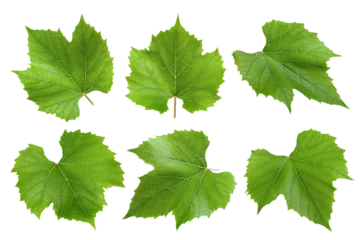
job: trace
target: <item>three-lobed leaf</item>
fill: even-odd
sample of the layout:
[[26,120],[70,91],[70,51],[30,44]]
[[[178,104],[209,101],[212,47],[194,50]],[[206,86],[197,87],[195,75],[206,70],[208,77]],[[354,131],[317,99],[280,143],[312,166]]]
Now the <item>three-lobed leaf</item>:
[[270,203],[277,198],[280,194],[284,195],[289,209],[293,209],[301,215],[318,224],[320,224],[331,230],[329,222],[332,211],[332,205],[334,201],[334,189],[332,182],[340,178],[351,180],[347,173],[346,161],[343,154],[345,151],[337,146],[334,137],[312,130],[301,132],[297,139],[297,144],[294,151],[288,156],[276,156],[263,149],[254,151],[248,161],[247,171],[245,176],[248,178],[247,192],[258,205],[258,213],[266,205]]
[[308,98],[321,102],[347,107],[340,97],[332,83],[332,79],[328,75],[326,71],[329,69],[326,63],[332,57],[340,56],[335,54],[318,39],[317,34],[310,32],[304,28],[304,24],[294,23],[287,23],[279,21],[272,21],[267,23],[263,27],[263,31],[266,38],[266,44],[262,52],[251,53],[251,54],[240,51],[235,51],[233,55],[236,65],[244,80],[247,80],[258,95],[263,94],[266,96],[270,96],[286,105],[290,112],[294,94],[293,89],[297,90],[303,94]]
[[115,153],[109,150],[107,146],[103,144],[104,138],[88,133],[81,133],[80,131],[70,132],[65,131],[61,138],[60,143],[63,152],[63,156],[59,163],[55,163],[47,159],[42,148],[31,144],[26,150],[21,151],[19,156],[12,171],[17,173],[19,180],[16,186],[20,189],[21,200],[25,202],[28,208],[39,218],[44,209],[52,203],[55,204],[53,208],[58,219],[62,218],[70,220],[76,220],[90,223],[95,229],[95,219],[97,212],[101,211],[106,203],[104,196],[104,188],[109,188],[113,186],[124,187],[123,182],[123,172],[120,167],[120,163],[114,160]]
[[67,121],[77,118],[80,114],[78,103],[80,99],[84,96],[92,103],[86,95],[93,91],[99,91],[106,93],[110,91],[112,85],[113,73],[113,59],[109,53],[106,41],[102,39],[101,34],[85,22],[82,16],[78,25],[77,25],[73,34],[72,42],[68,42],[60,30],[56,31],[46,30],[34,30],[27,28],[29,36],[29,54],[31,62],[30,67],[24,71],[14,71],[20,79],[29,95],[28,99],[33,101],[39,106],[39,110],[44,112],[53,114]]
[[206,110],[221,98],[217,95],[219,86],[224,82],[223,78],[225,70],[222,65],[223,62],[218,50],[202,55],[202,42],[198,40],[187,32],[180,24],[178,17],[176,23],[171,29],[164,32],[160,32],[157,36],[153,36],[149,49],[139,50],[133,48],[129,57],[130,61],[131,74],[127,78],[129,93],[127,97],[137,104],[145,107],[145,109],[152,109],[163,113],[168,110],[167,101],[173,97],[183,99],[183,108],[192,113],[201,110]]
[[125,218],[133,216],[146,218],[151,217],[165,216],[172,212],[176,219],[176,228],[185,223],[201,216],[210,216],[213,212],[219,208],[225,208],[230,200],[230,196],[233,192],[236,184],[233,176],[230,172],[214,173],[208,168],[205,157],[205,153],[209,145],[209,140],[202,132],[190,131],[175,131],[174,133],[157,137],[144,142],[138,148],[129,150],[134,153],[145,162],[153,166],[155,169],[140,178],[140,185],[136,190],[128,211]]

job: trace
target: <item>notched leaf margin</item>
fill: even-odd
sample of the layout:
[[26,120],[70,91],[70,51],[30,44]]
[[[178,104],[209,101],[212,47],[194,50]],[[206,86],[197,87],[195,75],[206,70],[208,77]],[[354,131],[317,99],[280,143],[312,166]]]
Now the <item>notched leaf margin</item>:
[[[102,40],[106,41],[108,50],[110,54],[114,60],[112,63],[114,67],[114,78],[116,75],[116,66],[115,61],[116,57],[112,56],[112,52],[109,45],[109,38],[104,35],[102,31],[96,28],[96,24],[92,24],[86,20],[83,12],[81,12],[79,18],[77,22],[74,26],[74,28],[71,32],[71,36],[70,39],[68,38],[61,27],[59,26],[56,28],[48,28],[50,27],[45,28],[39,27],[33,28],[28,24],[24,24],[24,29],[26,32],[26,49],[29,49],[28,45],[27,36],[31,30],[35,29],[36,30],[44,30],[57,31],[63,34],[67,41],[71,42],[72,34],[81,20],[85,21],[85,24],[89,24],[95,31],[101,34]],[[72,119],[63,119],[56,114],[52,115],[52,114],[46,111],[41,111],[43,112],[38,111],[35,103],[27,98],[27,94],[24,90],[24,99],[29,102],[35,106],[35,111],[40,113],[45,116],[49,116],[54,118],[58,120],[64,120],[65,124],[67,124],[70,122],[74,122],[80,120],[82,112],[80,107],[80,111],[76,118]],[[79,92],[79,96],[83,95],[79,101],[79,105],[82,98],[84,98],[91,104],[89,105],[95,106],[95,103],[86,92],[82,93]],[[23,83],[17,77],[16,70],[19,68],[9,69],[8,73],[15,75],[23,90]],[[28,63],[25,63],[25,67],[20,70],[26,70],[31,64],[31,58],[28,54],[28,51],[26,51],[26,55],[28,59]],[[112,90],[105,94],[111,94]],[[114,87],[115,82],[114,80],[113,87]]]
[[[195,131],[202,132],[206,135],[210,145],[211,145],[211,139],[209,135],[205,133],[204,129],[184,128],[180,129],[176,129],[174,128],[172,132],[159,133],[155,134],[152,136],[147,136],[146,139],[141,140],[136,146],[128,148],[127,151],[135,156],[137,161],[140,161],[146,165],[150,166],[152,168],[141,175],[136,177],[137,181],[138,181],[137,186],[133,189],[131,199],[130,197],[128,210],[130,207],[131,200],[137,193],[135,192],[140,183],[141,182],[139,178],[155,170],[155,168],[150,164],[146,163],[146,164],[135,154],[131,152],[131,149],[137,148],[145,142],[150,138],[158,137],[163,135],[166,134],[174,134],[174,132],[190,132]],[[124,220],[128,220],[132,219],[139,220],[150,220],[155,221],[161,219],[167,220],[170,218],[169,217],[174,219],[175,221],[175,217],[173,211],[168,212],[168,216],[164,218],[155,216],[146,218],[127,217],[127,218],[122,217],[121,219]],[[228,170],[221,170],[224,171],[229,171],[232,175],[233,176],[236,183],[236,185],[232,194],[233,197],[239,185],[239,182],[238,182],[234,173]],[[203,218],[210,219],[212,218],[215,213],[220,211],[221,210],[214,211],[212,208],[210,216],[203,216]],[[213,169],[208,168],[208,164],[204,169],[206,171],[210,171],[210,174],[219,172],[217,170],[213,171]],[[192,222],[200,220],[200,218],[194,218],[193,220],[187,223],[187,224],[191,224]],[[184,224],[175,229],[176,233],[177,232],[186,224]],[[222,211],[226,212],[227,208],[228,207],[230,203],[229,203],[225,209]],[[207,165],[209,160],[207,158]]]
[[[102,135],[96,133],[91,130],[86,131],[82,131],[81,128],[71,129],[64,128],[63,132],[60,135],[60,137],[58,141],[58,145],[60,145],[61,139],[61,135],[65,132],[76,132],[74,133],[80,132],[83,134],[89,134],[94,136],[101,137],[103,140],[102,145],[106,145],[110,151],[114,153],[114,160],[116,160],[116,156],[119,154],[109,146],[110,145],[106,143],[106,137]],[[41,221],[42,217],[42,216],[46,211],[47,209],[52,212],[53,212],[56,217],[56,222],[60,222],[62,220],[68,222],[70,222],[82,224],[88,224],[95,232],[97,231],[96,224],[94,227],[91,223],[83,221],[83,222],[72,220],[68,220],[64,218],[60,218],[56,216],[52,206],[56,203],[52,202],[51,202],[48,207],[48,208],[43,211],[39,216],[35,216],[31,214],[31,210],[30,212],[29,210],[30,216],[34,216],[38,221]],[[42,150],[44,155],[48,158],[49,162],[53,161],[55,165],[60,161],[63,156],[61,155],[59,159],[60,160],[54,160],[50,158],[49,157],[45,150],[44,146],[41,144],[37,144],[29,142],[25,143],[25,147],[21,149],[16,151],[17,152],[16,156],[12,159],[13,163],[14,163],[19,156],[21,156],[28,146],[34,145],[41,146],[41,150]],[[25,201],[21,201],[20,192],[18,188],[17,188],[15,183],[15,188],[18,189],[17,192],[18,198],[20,203],[24,204],[26,211],[29,211],[26,209],[26,205]],[[120,166],[124,173],[123,181],[124,189],[126,188],[126,180],[125,175],[126,177],[126,172],[123,168],[121,164],[120,165]],[[107,194],[105,193],[115,188],[108,188],[104,189],[104,197],[106,200],[106,195]],[[16,176],[16,182],[18,182],[19,176],[18,176],[10,171],[9,174]],[[96,213],[97,217],[96,218],[98,217],[99,213],[102,213],[106,207],[109,207],[109,205],[106,205],[103,210]]]
[[[269,204],[268,206],[278,201],[281,196],[284,200],[285,207],[287,212],[292,212],[296,214],[300,219],[303,219],[307,221],[311,224],[315,226],[324,228],[325,229],[330,232],[333,232],[333,229],[331,228],[330,229],[326,227],[319,224],[314,223],[308,219],[304,217],[302,217],[300,213],[292,209],[290,209],[286,203],[286,199],[284,198],[283,194],[279,194],[274,201]],[[341,147],[338,141],[338,136],[335,135],[328,132],[323,132],[318,129],[314,128],[311,129],[317,131],[322,134],[329,135],[334,138],[336,144],[339,148],[344,150],[344,157],[347,161],[348,166],[349,162],[346,157],[347,149],[343,147]],[[262,146],[260,146],[250,149],[250,153],[246,159],[247,164],[252,153],[257,150],[264,149],[270,153],[275,154],[267,148]],[[336,188],[333,193],[332,193],[335,200],[333,203],[332,213],[331,214],[330,225],[332,221],[332,217],[335,211],[335,205],[337,201],[336,198],[336,193],[339,189],[337,186]],[[245,179],[245,189],[247,188],[246,181],[247,180],[246,176],[249,171],[247,169],[245,164],[245,169],[244,173],[242,177],[243,178]],[[251,195],[247,194],[246,195],[244,190],[244,194],[245,198],[248,198],[250,202],[254,203],[256,206],[256,203],[251,199]],[[261,212],[267,207],[265,207],[259,211],[256,208],[256,216],[260,216]],[[356,182],[355,178],[349,175],[349,177],[348,181],[352,182]],[[290,157],[291,152],[295,148],[293,148],[287,156]],[[296,135],[303,131],[305,131],[308,129],[304,129],[299,132]],[[340,180],[338,180],[334,182],[335,184]],[[281,154],[281,153],[275,153],[276,154],[282,155]]]
[[[228,69],[225,65],[224,60],[224,56],[221,54],[219,45],[215,47],[217,48],[210,50],[206,50],[205,47],[204,43],[204,39],[202,38],[197,37],[195,33],[194,32],[190,32],[185,26],[183,22],[181,21],[179,12],[177,12],[176,15],[175,22],[169,27],[164,29],[160,29],[157,33],[150,33],[150,39],[148,43],[149,44],[146,44],[144,48],[140,49],[135,47],[136,46],[129,46],[129,52],[131,51],[138,50],[136,51],[147,49],[152,42],[151,39],[156,37],[159,33],[162,33],[167,34],[164,32],[168,31],[174,27],[178,24],[185,29],[188,34],[193,35],[194,35],[197,41],[201,41],[202,52],[202,56],[203,55],[210,52],[213,51],[219,52],[222,58],[222,65],[224,68],[224,75],[223,79],[224,79],[223,83],[220,84],[218,93],[221,97],[223,100],[223,96],[221,96],[220,91],[221,87],[226,83],[226,73]],[[144,107],[136,104],[131,100],[127,98],[125,93],[125,98],[132,104],[137,107],[143,108],[145,111],[150,112],[154,112],[158,113],[161,117],[170,112],[170,102],[176,99],[173,98],[176,97],[180,100],[182,99],[178,96],[174,96],[171,94],[168,95],[173,97],[169,99],[167,103],[168,107],[167,111],[161,112],[156,111],[147,107]],[[126,83],[126,77],[131,75],[131,68],[128,59],[128,74],[124,77]],[[189,113],[184,110],[182,104],[180,104],[180,109],[181,109],[185,112],[191,116],[195,115],[197,113]],[[214,106],[211,108],[215,108],[217,103],[222,100],[218,100],[220,101],[215,102]],[[127,89],[126,89],[128,93],[132,92]]]

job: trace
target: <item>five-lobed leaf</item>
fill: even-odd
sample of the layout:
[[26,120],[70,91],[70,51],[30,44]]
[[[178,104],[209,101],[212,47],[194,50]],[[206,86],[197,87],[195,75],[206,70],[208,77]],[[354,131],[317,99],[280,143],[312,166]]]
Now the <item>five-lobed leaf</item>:
[[266,96],[270,96],[286,105],[290,112],[294,94],[293,89],[297,90],[303,94],[308,98],[321,102],[347,107],[340,97],[332,83],[332,79],[328,75],[326,71],[329,69],[326,63],[332,57],[337,56],[318,39],[317,34],[310,32],[304,28],[304,24],[294,23],[287,23],[279,21],[273,21],[266,23],[263,27],[263,31],[266,38],[266,44],[262,52],[258,52],[250,54],[240,51],[235,51],[233,55],[236,65],[244,80],[247,80],[258,95],[261,93]]
[[77,118],[80,114],[78,102],[84,96],[88,99],[87,94],[93,91],[99,91],[106,93],[110,91],[112,85],[113,73],[113,59],[109,53],[106,41],[102,39],[101,34],[85,22],[82,16],[73,34],[72,42],[68,42],[60,30],[56,31],[46,30],[34,30],[27,28],[29,36],[29,54],[31,62],[31,67],[24,71],[14,71],[20,79],[29,95],[28,99],[33,101],[39,106],[39,110],[44,112],[53,114],[67,121]]
[[137,104],[145,107],[145,109],[152,109],[163,113],[168,110],[167,101],[173,97],[183,99],[183,108],[192,113],[201,110],[206,110],[221,98],[217,95],[219,86],[224,82],[223,78],[225,70],[222,64],[223,62],[217,48],[214,52],[203,55],[202,42],[198,40],[187,32],[180,24],[178,17],[175,26],[164,32],[160,32],[157,36],[153,36],[149,49],[139,50],[133,48],[129,57],[130,61],[131,74],[127,78],[129,93],[127,97]]
[[280,194],[284,195],[289,209],[293,209],[301,215],[318,224],[320,224],[331,230],[329,222],[332,211],[332,205],[334,201],[334,189],[332,182],[340,178],[351,180],[347,173],[346,161],[343,154],[345,151],[337,146],[335,142],[335,138],[327,134],[322,134],[314,129],[300,133],[297,139],[297,144],[294,151],[288,156],[276,156],[263,149],[254,151],[248,161],[247,171],[245,176],[248,178],[247,192],[258,205],[258,213],[266,205],[270,203],[277,198]]
[[123,182],[123,172],[120,167],[120,163],[114,160],[115,153],[109,150],[107,146],[103,144],[104,138],[88,133],[81,133],[80,131],[70,132],[65,131],[61,138],[60,143],[63,152],[63,156],[59,163],[55,163],[47,159],[42,148],[31,144],[26,150],[21,151],[19,156],[12,171],[17,173],[19,180],[16,186],[19,188],[21,198],[26,204],[29,209],[39,218],[44,209],[52,203],[55,204],[53,208],[58,218],[81,221],[89,223],[95,228],[95,219],[97,212],[101,211],[106,203],[104,196],[104,188],[109,188],[113,186],[124,187]]
[[176,228],[178,229],[180,225],[199,217],[204,216],[210,216],[213,212],[219,208],[225,208],[230,200],[230,196],[233,192],[236,184],[233,176],[230,172],[214,173],[208,168],[205,157],[205,153],[209,145],[209,139],[201,132],[192,131],[175,131],[174,133],[157,137],[144,142],[138,148],[129,150],[134,153],[146,163],[151,164],[155,169],[140,178],[140,185],[136,190],[128,212],[125,217],[126,218],[133,216],[146,218],[151,217],[165,216],[172,211],[176,219]]

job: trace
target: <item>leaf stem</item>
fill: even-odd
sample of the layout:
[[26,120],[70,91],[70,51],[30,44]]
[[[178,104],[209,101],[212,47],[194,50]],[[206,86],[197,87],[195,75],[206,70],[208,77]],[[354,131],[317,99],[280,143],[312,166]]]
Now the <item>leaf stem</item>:
[[206,168],[206,170],[213,171],[221,171],[218,169],[214,169]]
[[174,96],[174,118],[176,118],[176,96]]
[[83,93],[83,94],[89,102],[93,105],[95,104],[89,99],[89,97],[85,94],[87,93]]

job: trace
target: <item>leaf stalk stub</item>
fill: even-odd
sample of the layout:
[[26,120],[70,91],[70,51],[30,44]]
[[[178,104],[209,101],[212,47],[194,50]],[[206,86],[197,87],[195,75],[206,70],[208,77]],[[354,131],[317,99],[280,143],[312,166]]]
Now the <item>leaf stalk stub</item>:
[[173,113],[172,120],[176,120],[177,110],[177,98],[178,97],[174,96],[173,101]]
[[221,171],[219,169],[215,169],[207,168],[206,166],[205,170],[212,171]]
[[84,91],[83,96],[85,96],[88,101],[93,105],[94,105],[94,104],[86,94]]

